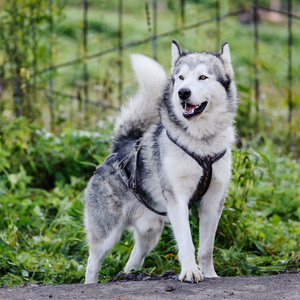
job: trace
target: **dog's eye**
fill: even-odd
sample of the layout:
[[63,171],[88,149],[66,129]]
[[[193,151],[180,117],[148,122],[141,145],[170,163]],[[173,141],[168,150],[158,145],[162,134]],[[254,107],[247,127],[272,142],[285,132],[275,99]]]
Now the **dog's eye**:
[[179,77],[180,80],[184,80],[184,78],[181,74]]
[[203,75],[202,74],[199,78],[199,80],[204,80],[208,78],[207,76]]

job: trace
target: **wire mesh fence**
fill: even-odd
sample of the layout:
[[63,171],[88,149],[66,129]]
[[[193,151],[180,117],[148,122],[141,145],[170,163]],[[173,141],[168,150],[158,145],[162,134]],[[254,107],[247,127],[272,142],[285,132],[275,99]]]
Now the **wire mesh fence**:
[[[292,123],[294,116],[293,112],[298,105],[299,91],[297,84],[299,80],[299,60],[294,60],[299,41],[298,37],[300,16],[294,12],[293,1],[264,1],[262,6],[258,0],[250,1],[238,1],[238,5],[224,5],[224,1],[195,1],[181,0],[176,2],[153,0],[140,1],[134,13],[129,12],[124,0],[116,0],[109,3],[100,0],[88,1],[73,1],[72,5],[61,7],[61,12],[57,13],[59,6],[55,0],[44,0],[44,8],[47,12],[44,23],[39,23],[37,8],[29,4],[27,12],[34,16],[27,25],[30,38],[26,53],[22,53],[20,44],[22,40],[12,24],[7,24],[8,19],[2,18],[1,29],[14,35],[12,45],[2,46],[2,52],[16,52],[14,56],[4,56],[1,70],[2,74],[0,82],[0,105],[2,114],[12,107],[16,117],[27,114],[37,106],[46,123],[53,129],[66,121],[78,127],[88,126],[119,108],[124,99],[133,89],[131,82],[126,82],[129,73],[128,52],[144,51],[168,68],[169,62],[166,58],[170,42],[174,37],[196,51],[205,49],[206,45],[216,51],[227,38],[235,53],[248,48],[248,58],[240,61],[238,67],[247,71],[238,73],[239,80],[243,75],[249,78],[246,84],[240,84],[242,101],[249,101],[254,108],[254,114],[264,111],[264,100],[267,87],[262,87],[266,70],[272,75],[276,63],[284,76],[275,84],[280,92],[278,98],[284,98],[287,123]],[[260,34],[260,29],[266,18],[269,26],[273,26],[268,14],[274,14],[280,24],[275,26],[271,34],[276,41],[276,34],[283,50],[278,61],[271,60],[271,64],[264,59],[265,52],[260,47],[262,42],[267,43],[270,38],[266,33]],[[16,14],[15,19],[22,13],[19,2],[14,0],[9,13]],[[228,37],[227,26],[234,25],[242,28],[238,35]],[[58,27],[54,24],[64,13],[68,17],[60,22],[64,25]],[[146,27],[142,37],[136,38],[135,31],[139,31],[139,27]],[[39,46],[38,38],[46,40],[47,50]],[[63,30],[69,33],[69,38],[62,35],[60,44],[58,36]],[[164,15],[173,18],[174,23],[167,25]],[[21,55],[27,55],[31,58],[22,65]],[[136,17],[138,21],[127,27],[128,20]],[[76,11],[81,11],[82,17],[78,18],[71,14]],[[15,65],[10,72],[7,71],[7,64]],[[243,35],[247,35],[248,39],[246,45],[242,40]],[[199,12],[199,8],[207,8],[208,13]],[[71,44],[68,40],[73,33],[75,37]],[[202,36],[198,41],[197,36],[204,27]],[[46,52],[41,60],[39,55],[41,51]],[[284,35],[278,28],[286,27]],[[97,24],[96,12],[100,12]],[[278,45],[272,54],[276,56]],[[72,24],[66,26],[66,19]],[[271,91],[271,97],[278,92]],[[245,90],[248,95],[243,98]],[[3,33],[2,40],[6,41]]]

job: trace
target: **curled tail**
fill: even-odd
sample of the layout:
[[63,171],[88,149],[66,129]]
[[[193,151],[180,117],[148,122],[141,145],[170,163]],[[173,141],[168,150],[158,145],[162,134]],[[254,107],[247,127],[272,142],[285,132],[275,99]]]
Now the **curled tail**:
[[132,69],[134,70],[139,87],[137,94],[129,99],[128,103],[123,106],[117,120],[114,131],[114,142],[113,148],[118,148],[117,144],[123,140],[134,140],[140,138],[149,128],[153,124],[159,121],[158,103],[162,97],[167,78],[166,74],[162,66],[153,60],[143,55],[136,54],[131,56]]

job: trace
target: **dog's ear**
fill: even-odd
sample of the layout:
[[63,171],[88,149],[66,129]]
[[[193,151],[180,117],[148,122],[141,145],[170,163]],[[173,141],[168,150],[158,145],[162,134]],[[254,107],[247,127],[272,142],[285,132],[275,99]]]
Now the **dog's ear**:
[[231,63],[230,50],[229,45],[226,41],[222,46],[220,50],[217,55],[222,61],[225,68],[226,73],[232,77],[233,75],[233,71]]
[[173,68],[175,64],[179,57],[181,56],[182,52],[182,51],[178,43],[174,40],[173,39],[171,48],[172,58],[172,66]]

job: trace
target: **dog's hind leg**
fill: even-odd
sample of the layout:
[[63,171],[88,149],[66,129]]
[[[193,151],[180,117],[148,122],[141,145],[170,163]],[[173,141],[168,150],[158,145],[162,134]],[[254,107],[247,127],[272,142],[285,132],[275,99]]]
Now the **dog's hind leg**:
[[132,270],[135,270],[142,266],[145,258],[151,251],[156,245],[161,235],[163,228],[163,222],[159,220],[159,225],[154,227],[150,227],[147,229],[142,231],[136,227],[135,232],[135,244],[129,259],[124,269],[124,273],[128,273]]
[[104,238],[100,238],[97,236],[89,237],[89,247],[90,245],[88,262],[86,270],[85,280],[85,284],[94,283],[98,283],[98,277],[100,268],[102,262],[106,256],[116,243],[120,240],[124,227],[120,226],[111,231],[108,236]]

